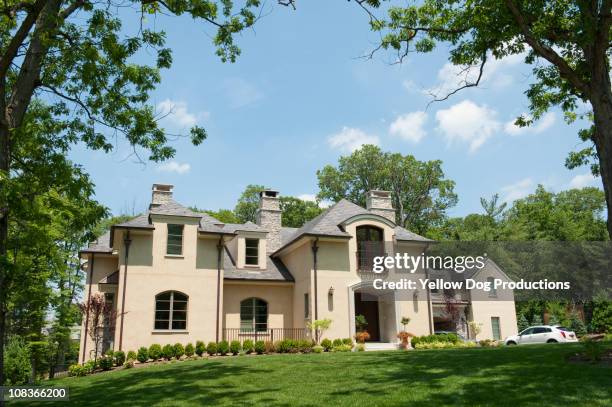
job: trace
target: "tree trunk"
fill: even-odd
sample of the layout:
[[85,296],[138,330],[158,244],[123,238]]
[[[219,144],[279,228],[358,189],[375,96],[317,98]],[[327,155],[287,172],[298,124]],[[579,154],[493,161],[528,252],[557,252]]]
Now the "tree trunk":
[[606,73],[605,79],[599,81],[593,80],[593,95],[591,102],[593,108],[595,132],[594,133],[594,141],[599,161],[600,173],[602,179],[607,206],[607,228],[609,236],[612,240],[612,201],[612,92],[609,78]]

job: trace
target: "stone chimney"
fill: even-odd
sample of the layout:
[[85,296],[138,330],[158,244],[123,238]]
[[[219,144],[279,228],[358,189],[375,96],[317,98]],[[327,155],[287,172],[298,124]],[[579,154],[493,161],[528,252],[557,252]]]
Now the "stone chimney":
[[256,214],[256,223],[260,226],[268,231],[267,238],[267,253],[271,253],[277,250],[281,245],[281,215],[279,195],[278,191],[265,190],[260,193],[259,207]]
[[169,203],[172,198],[172,193],[174,186],[167,184],[153,184],[152,191],[152,199],[150,207],[156,207],[164,204]]
[[395,214],[395,210],[392,203],[391,194],[389,191],[371,190],[366,193],[366,209],[372,213],[384,217],[388,219],[394,223],[396,222]]

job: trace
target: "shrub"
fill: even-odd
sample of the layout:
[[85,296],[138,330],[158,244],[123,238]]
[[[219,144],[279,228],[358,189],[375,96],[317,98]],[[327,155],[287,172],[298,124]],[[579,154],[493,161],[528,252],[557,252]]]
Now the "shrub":
[[185,355],[185,350],[184,346],[180,343],[177,343],[173,346],[174,350],[174,357],[178,360],[180,360],[183,355]]
[[88,368],[84,365],[74,364],[70,366],[69,365],[68,374],[69,376],[78,377],[84,376],[88,374],[89,373]]
[[247,339],[243,342],[242,347],[246,354],[250,354],[253,353],[254,349],[254,344],[252,340],[248,339]]
[[162,356],[162,349],[160,345],[158,344],[153,344],[149,347],[148,352],[148,357],[154,361],[155,361],[159,360]]
[[241,350],[241,346],[240,341],[236,340],[232,340],[230,344],[230,351],[233,355],[237,355],[239,354]]
[[417,348],[419,344],[445,343],[456,344],[460,342],[459,338],[456,334],[450,333],[449,334],[427,335],[426,336],[414,337],[411,342],[413,347]]
[[134,366],[134,359],[129,359],[128,357],[128,359],[123,365],[124,368],[126,369],[133,368]]
[[332,349],[333,345],[333,344],[331,340],[326,338],[321,341],[321,346],[323,347],[324,351],[328,352]]
[[122,366],[125,362],[126,359],[125,354],[123,351],[117,351],[113,354],[115,365],[118,366]]
[[204,342],[200,341],[196,341],[195,352],[198,356],[202,356],[206,351],[206,348]]
[[83,364],[83,366],[86,370],[87,374],[93,373],[99,366],[98,362],[93,360],[89,360],[89,361]]
[[599,301],[594,303],[593,314],[591,324],[595,332],[604,333],[612,333],[612,302],[608,301]]
[[342,341],[342,339],[334,339],[332,343],[333,347],[339,346],[343,344]]
[[312,351],[315,353],[323,353],[324,351],[324,350],[323,346],[320,345],[316,345],[312,347]]
[[276,348],[273,342],[271,341],[265,341],[264,344],[265,349],[265,353],[270,354],[276,352]]
[[599,361],[604,353],[604,348],[602,342],[594,340],[590,338],[585,338],[582,342],[584,350],[585,355],[590,361],[595,362]]
[[299,344],[299,342],[295,340],[289,339],[284,339],[282,340],[277,342],[275,346],[278,353],[296,353],[300,351]]
[[218,350],[217,343],[213,342],[209,342],[206,348],[206,352],[210,355],[212,356],[216,354]]
[[107,371],[112,369],[113,365],[113,358],[109,356],[103,356],[103,357],[99,359],[99,365],[102,370]]
[[355,334],[355,338],[358,343],[363,343],[370,339],[370,334],[366,331],[362,331],[364,332],[358,332]]
[[312,352],[313,345],[314,345],[312,341],[307,339],[302,339],[297,342],[297,344],[299,352],[304,353],[308,353]]
[[256,341],[254,345],[254,349],[257,354],[264,354],[266,351],[266,345],[264,341]]
[[105,356],[112,358],[113,358],[114,355],[114,351],[111,349],[109,349],[109,351],[108,349],[104,355]]
[[217,349],[218,353],[224,356],[230,351],[229,347],[229,343],[225,340],[222,341],[218,343]]
[[353,343],[352,339],[350,338],[343,338],[342,340],[342,344],[351,346],[351,348],[352,348],[354,344]]
[[195,351],[192,343],[189,343],[185,346],[184,351],[184,352],[187,357],[191,357],[193,356]]
[[22,338],[15,336],[10,338],[6,346],[4,356],[4,361],[5,377],[8,385],[18,385],[28,383],[32,368],[29,348]]
[[134,351],[128,351],[126,359],[129,360],[129,359],[136,360],[137,360],[137,353]]
[[136,358],[140,363],[144,363],[148,361],[149,357],[149,351],[146,347],[142,347],[138,350]]
[[356,345],[356,351],[361,352],[365,351],[365,344],[361,343],[360,343]]
[[582,336],[586,334],[586,327],[582,319],[575,313],[574,312],[571,316],[569,328],[576,333],[577,336]]
[[351,352],[352,350],[352,346],[344,344],[341,344],[333,347],[333,352]]
[[483,339],[485,340],[481,340],[477,343],[482,347],[494,347],[498,346],[498,343],[495,341],[491,339]]
[[162,349],[162,357],[167,360],[169,360],[173,358],[175,353],[174,348],[174,346],[169,344],[166,344]]

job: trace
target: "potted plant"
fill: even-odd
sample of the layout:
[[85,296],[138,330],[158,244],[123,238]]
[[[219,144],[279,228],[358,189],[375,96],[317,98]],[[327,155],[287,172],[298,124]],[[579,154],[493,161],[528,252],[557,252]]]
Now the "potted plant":
[[400,331],[397,336],[400,341],[400,348],[405,350],[410,349],[410,341],[412,337],[414,337],[415,336],[411,333],[404,331]]
[[363,331],[361,332],[357,332],[355,335],[355,339],[358,343],[363,344],[368,340],[370,339],[370,335],[367,331]]

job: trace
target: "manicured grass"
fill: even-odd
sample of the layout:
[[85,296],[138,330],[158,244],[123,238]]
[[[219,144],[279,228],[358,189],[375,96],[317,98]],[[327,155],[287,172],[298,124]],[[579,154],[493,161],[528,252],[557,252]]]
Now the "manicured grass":
[[595,406],[612,405],[612,366],[567,363],[564,356],[580,349],[580,345],[559,345],[469,349],[293,355],[241,356],[182,362],[144,368],[116,371],[79,378],[66,378],[53,381],[53,385],[70,387],[70,405],[104,406],[121,405],[133,406],[170,405],[258,404],[267,405],[344,405],[357,406],[380,405],[438,406],[442,405],[543,406]]

